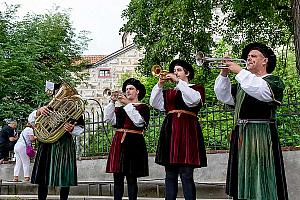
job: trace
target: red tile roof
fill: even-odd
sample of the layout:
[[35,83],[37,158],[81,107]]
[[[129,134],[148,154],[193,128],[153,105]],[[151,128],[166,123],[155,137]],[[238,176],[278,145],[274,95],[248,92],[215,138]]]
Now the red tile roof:
[[106,55],[83,55],[82,57],[84,58],[82,59],[86,61],[90,64],[94,64],[98,61],[102,60],[105,56]]
[[83,62],[86,63],[87,66],[91,66],[95,64],[97,62],[103,59],[106,55],[83,55],[82,54],[81,59],[75,61],[73,64],[77,65],[83,63]]

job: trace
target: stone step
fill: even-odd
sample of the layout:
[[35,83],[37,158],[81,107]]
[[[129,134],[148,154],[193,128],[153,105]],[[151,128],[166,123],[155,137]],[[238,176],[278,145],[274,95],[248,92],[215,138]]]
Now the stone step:
[[[113,196],[113,181],[79,181],[77,186],[73,186],[70,190],[70,195],[75,196]],[[225,193],[225,183],[219,182],[221,183],[216,182],[212,183],[196,183],[197,198],[208,199],[225,199],[228,197]],[[33,195],[37,194],[37,185],[31,184],[32,183],[19,182],[3,181],[0,190],[0,195]],[[145,180],[143,181],[139,181],[138,185],[139,187],[139,192],[137,196],[147,198],[159,198],[164,197],[165,188],[164,187],[164,181],[160,180]],[[59,195],[59,187],[49,187],[49,195]],[[179,181],[178,194],[179,198],[183,197],[182,187]],[[128,195],[126,193],[127,188],[125,183],[125,189],[124,196]]]
[[[111,196],[76,196],[70,195],[68,199],[71,200],[113,200],[113,197]],[[36,200],[38,199],[37,195],[0,195],[0,199],[8,199],[6,200],[13,199],[32,200]],[[142,197],[138,197],[138,200],[164,200],[164,198],[158,198]],[[55,200],[59,199],[59,195],[49,195],[48,194],[47,199],[51,199]],[[229,200],[227,199],[196,199],[199,200]],[[176,198],[179,200],[184,200],[184,198]],[[122,198],[126,200],[129,198],[127,197]]]

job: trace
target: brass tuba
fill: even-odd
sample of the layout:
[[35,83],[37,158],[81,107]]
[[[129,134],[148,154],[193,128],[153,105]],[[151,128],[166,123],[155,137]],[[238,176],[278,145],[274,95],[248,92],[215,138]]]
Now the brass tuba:
[[58,91],[54,97],[47,106],[51,112],[47,115],[40,115],[36,120],[34,128],[35,128],[35,134],[38,140],[44,143],[53,143],[57,141],[65,132],[64,125],[67,122],[72,122],[78,120],[80,116],[84,113],[85,108],[84,107],[85,104],[83,99],[78,94],[76,90],[68,84],[64,82],[61,86]]

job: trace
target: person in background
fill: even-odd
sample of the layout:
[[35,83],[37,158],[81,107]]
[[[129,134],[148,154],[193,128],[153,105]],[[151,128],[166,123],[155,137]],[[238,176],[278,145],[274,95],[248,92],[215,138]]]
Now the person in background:
[[10,119],[6,121],[7,123],[7,125],[3,126],[3,127],[0,134],[0,164],[8,162],[9,152],[14,150],[14,145],[15,145],[18,139],[18,135],[16,132],[17,125],[17,121],[13,119]]
[[26,146],[31,144],[36,138],[34,135],[33,126],[29,123],[28,122],[25,128],[21,133],[17,142],[14,147],[14,149],[16,161],[14,169],[14,174],[13,181],[18,183],[19,179],[18,177],[20,172],[21,167],[23,167],[24,179],[25,183],[26,182],[30,181],[30,157],[27,155],[26,150]]
[[[224,61],[229,69],[222,69],[215,82],[214,90],[219,100],[224,103],[235,107],[235,113],[234,117],[235,127],[231,135],[230,149],[227,174],[226,189],[226,193],[236,199],[259,200],[287,200],[288,196],[283,159],[276,126],[276,121],[275,116],[277,107],[281,105],[283,97],[284,85],[281,79],[277,76],[271,74],[275,68],[276,64],[276,57],[272,49],[261,43],[250,43],[242,50],[242,59],[247,60],[247,68],[243,69],[237,63],[230,61]],[[229,72],[234,73],[238,85],[232,85],[228,76]]]
[[[181,59],[177,59],[172,61],[169,67],[169,73],[167,74],[165,80],[161,75],[158,82],[152,89],[150,100],[150,105],[156,109],[161,111],[165,111],[166,115],[160,131],[160,135],[157,149],[155,162],[160,165],[164,165],[166,174],[165,181],[165,199],[170,200],[176,200],[178,189],[178,175],[180,175],[185,199],[194,200],[196,199],[196,190],[194,180],[194,168],[207,167],[207,161],[203,135],[197,115],[204,103],[205,99],[205,91],[203,86],[188,83],[194,78],[194,71],[193,66]],[[170,89],[163,89],[164,84],[168,81],[171,81],[175,83],[177,87]]]
[[[148,155],[143,132],[148,125],[150,116],[149,108],[146,104],[138,102],[143,99],[146,93],[145,87],[138,79],[130,78],[123,83],[122,90],[125,94],[112,94],[111,101],[105,108],[104,113],[104,120],[107,122],[112,124],[117,129],[113,138],[107,163],[106,170],[107,173],[113,173],[114,185],[114,200],[121,200],[124,192],[124,179],[126,176],[128,193],[129,200],[136,200],[138,191],[137,177],[149,176],[148,159]],[[121,107],[115,107],[115,101],[119,101],[122,105]]]

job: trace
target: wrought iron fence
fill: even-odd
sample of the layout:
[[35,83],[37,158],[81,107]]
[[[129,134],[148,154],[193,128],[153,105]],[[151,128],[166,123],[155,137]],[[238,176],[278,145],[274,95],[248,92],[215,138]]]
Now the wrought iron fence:
[[[202,108],[198,116],[198,118],[201,124],[207,150],[224,150],[229,148],[229,138],[233,125],[233,109],[216,101],[212,102],[206,103],[204,108]],[[113,128],[109,125],[103,122],[101,118],[101,112],[97,111],[98,112],[88,112],[85,114],[86,122],[85,133],[79,138],[77,138],[78,154],[82,157],[98,156],[107,155],[109,151],[110,141],[113,136],[114,132]],[[289,93],[281,106],[277,109],[277,126],[282,146],[300,146],[300,102],[299,95],[295,93]],[[154,153],[156,149],[160,128],[165,116],[163,112],[152,109],[149,125],[144,134],[149,154],[150,153]]]
[[[233,109],[217,101],[213,102],[207,102],[199,113],[198,118],[201,124],[205,142],[206,149],[211,150],[226,150],[229,146],[229,138],[233,125]],[[107,155],[109,151],[111,140],[114,134],[114,129],[110,125],[105,123],[102,118],[103,114],[100,104],[98,109],[92,109],[85,112],[85,120],[86,124],[84,133],[80,137],[76,137],[75,139],[77,150],[77,155],[80,157],[90,157]],[[287,91],[287,94],[282,105],[277,109],[277,127],[282,147],[287,146],[300,147],[300,103],[299,94]],[[149,154],[150,153],[155,153],[158,139],[161,125],[165,116],[163,112],[152,109],[149,125],[144,134]],[[21,131],[27,119],[19,119],[20,124],[18,130]]]

